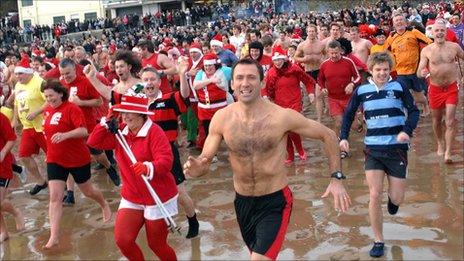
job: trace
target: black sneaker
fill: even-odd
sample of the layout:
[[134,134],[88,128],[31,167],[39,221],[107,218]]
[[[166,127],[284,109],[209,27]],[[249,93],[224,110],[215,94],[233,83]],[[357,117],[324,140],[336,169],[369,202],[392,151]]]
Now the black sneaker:
[[372,248],[369,253],[370,256],[373,257],[380,257],[384,255],[384,243],[382,242],[374,242],[374,244]]
[[41,191],[42,190],[48,187],[48,185],[49,184],[45,183],[41,185],[36,184],[30,191],[29,190],[30,195],[35,195]]
[[398,212],[399,206],[396,205],[392,203],[391,199],[390,198],[389,196],[388,199],[388,203],[387,205],[388,211],[390,215],[394,215]]
[[67,191],[67,192],[63,199],[63,205],[66,206],[73,206],[75,204],[74,193],[73,191]]
[[110,166],[107,170],[106,168],[106,172],[109,176],[112,181],[115,185],[115,186],[119,186],[120,184],[120,178],[116,170],[113,166]]

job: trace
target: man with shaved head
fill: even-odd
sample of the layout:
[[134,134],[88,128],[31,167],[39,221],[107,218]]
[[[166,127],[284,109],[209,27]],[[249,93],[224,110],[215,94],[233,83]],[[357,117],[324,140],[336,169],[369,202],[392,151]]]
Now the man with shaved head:
[[[417,72],[418,77],[425,77],[430,75],[429,82],[429,103],[432,115],[432,120],[433,128],[438,147],[436,152],[440,156],[444,156],[445,163],[451,163],[451,149],[456,133],[456,109],[458,102],[458,87],[457,83],[458,75],[458,69],[455,63],[456,59],[464,59],[464,53],[459,44],[445,40],[446,32],[446,22],[441,19],[436,20],[432,28],[432,32],[434,37],[434,42],[423,49],[421,53],[420,61]],[[444,115],[445,117],[445,130],[443,138],[443,131],[442,120]]]

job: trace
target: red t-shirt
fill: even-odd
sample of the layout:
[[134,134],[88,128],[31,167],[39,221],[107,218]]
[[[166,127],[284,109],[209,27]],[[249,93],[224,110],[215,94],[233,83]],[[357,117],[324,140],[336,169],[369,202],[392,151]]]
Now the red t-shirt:
[[358,71],[355,66],[354,62],[350,59],[342,56],[341,60],[334,62],[330,59],[325,60],[321,65],[318,77],[318,83],[321,88],[326,88],[328,91],[328,97],[335,99],[349,99],[351,96],[351,94],[346,94],[345,91],[346,86],[352,81],[356,86],[361,83],[361,78]]
[[[1,113],[0,114],[0,150],[3,149],[3,148],[8,141],[15,141],[17,137],[11,126],[11,124],[9,120],[6,116]],[[11,153],[8,153],[5,157],[3,161],[0,162],[0,178],[7,179],[11,179],[13,175],[12,170],[13,157]]]
[[[77,95],[79,99],[83,100],[87,100],[96,99],[100,98],[100,94],[96,90],[87,78],[84,76],[77,75],[75,80],[70,83],[66,83],[63,79],[59,80],[64,87],[68,88],[70,96],[73,94]],[[84,114],[87,129],[89,133],[91,132],[97,123],[97,120],[95,112],[95,107],[83,106],[79,106]]]
[[64,133],[82,127],[86,127],[86,123],[84,115],[81,109],[76,105],[70,102],[66,101],[56,108],[54,108],[49,105],[44,109],[44,132],[47,143],[47,152],[46,159],[47,163],[55,163],[65,168],[80,167],[90,163],[90,153],[85,138],[71,138],[58,143],[52,143],[51,139],[54,134],[59,132]]

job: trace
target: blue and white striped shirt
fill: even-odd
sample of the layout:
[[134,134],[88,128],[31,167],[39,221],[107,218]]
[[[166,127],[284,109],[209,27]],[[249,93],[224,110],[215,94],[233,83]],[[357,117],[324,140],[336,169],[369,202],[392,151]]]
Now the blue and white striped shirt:
[[408,89],[404,87],[397,81],[390,81],[381,89],[376,86],[373,82],[358,87],[353,94],[347,107],[344,114],[340,137],[342,139],[348,139],[350,128],[355,116],[356,112],[360,106],[363,108],[365,117],[367,124],[367,132],[364,141],[366,148],[383,150],[393,148],[408,149],[408,143],[399,143],[396,136],[403,131],[411,137],[414,129],[416,128],[419,118],[419,111],[414,103],[414,100]]

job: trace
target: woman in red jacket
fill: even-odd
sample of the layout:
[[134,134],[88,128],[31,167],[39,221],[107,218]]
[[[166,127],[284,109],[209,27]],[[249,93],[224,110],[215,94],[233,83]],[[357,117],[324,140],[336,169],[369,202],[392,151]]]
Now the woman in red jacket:
[[[315,82],[313,78],[307,74],[298,66],[288,61],[287,53],[283,50],[281,46],[274,47],[272,59],[273,65],[268,72],[266,80],[266,85],[262,92],[263,96],[266,96],[278,105],[285,108],[289,108],[301,112],[302,110],[302,97],[300,83],[301,81],[305,85],[311,102],[314,100],[314,90]],[[288,165],[293,163],[294,159],[294,149],[294,144],[302,161],[308,159],[303,148],[300,136],[294,133],[289,133],[287,139],[287,150],[288,156],[285,162]]]
[[126,94],[121,97],[121,103],[113,106],[107,118],[109,119],[118,118],[117,112],[121,112],[121,118],[123,122],[119,127],[137,161],[133,164],[113,134],[108,130],[107,119],[102,117],[102,124],[95,127],[88,140],[89,146],[103,150],[115,149],[115,154],[122,177],[121,199],[115,223],[115,241],[124,256],[131,260],[143,260],[144,256],[136,241],[137,236],[141,228],[145,224],[148,245],[161,260],[176,260],[176,254],[167,242],[168,228],[158,207],[151,196],[141,176],[145,175],[148,179],[150,184],[160,198],[168,212],[172,216],[177,214],[177,199],[178,193],[174,178],[170,172],[173,162],[173,156],[169,142],[162,129],[147,117],[154,113],[148,110],[148,98]]
[[45,96],[48,106],[44,109],[44,132],[47,144],[47,153],[46,158],[47,166],[48,184],[50,192],[49,217],[50,221],[50,238],[44,248],[48,249],[58,244],[59,236],[59,228],[62,212],[62,200],[67,178],[70,173],[83,194],[97,202],[102,209],[104,222],[108,222],[111,218],[111,211],[101,192],[93,187],[90,181],[91,174],[90,165],[90,153],[86,143],[86,138],[88,135],[85,118],[81,109],[76,105],[68,101],[68,90],[55,80],[49,80],[42,86],[42,90]]

